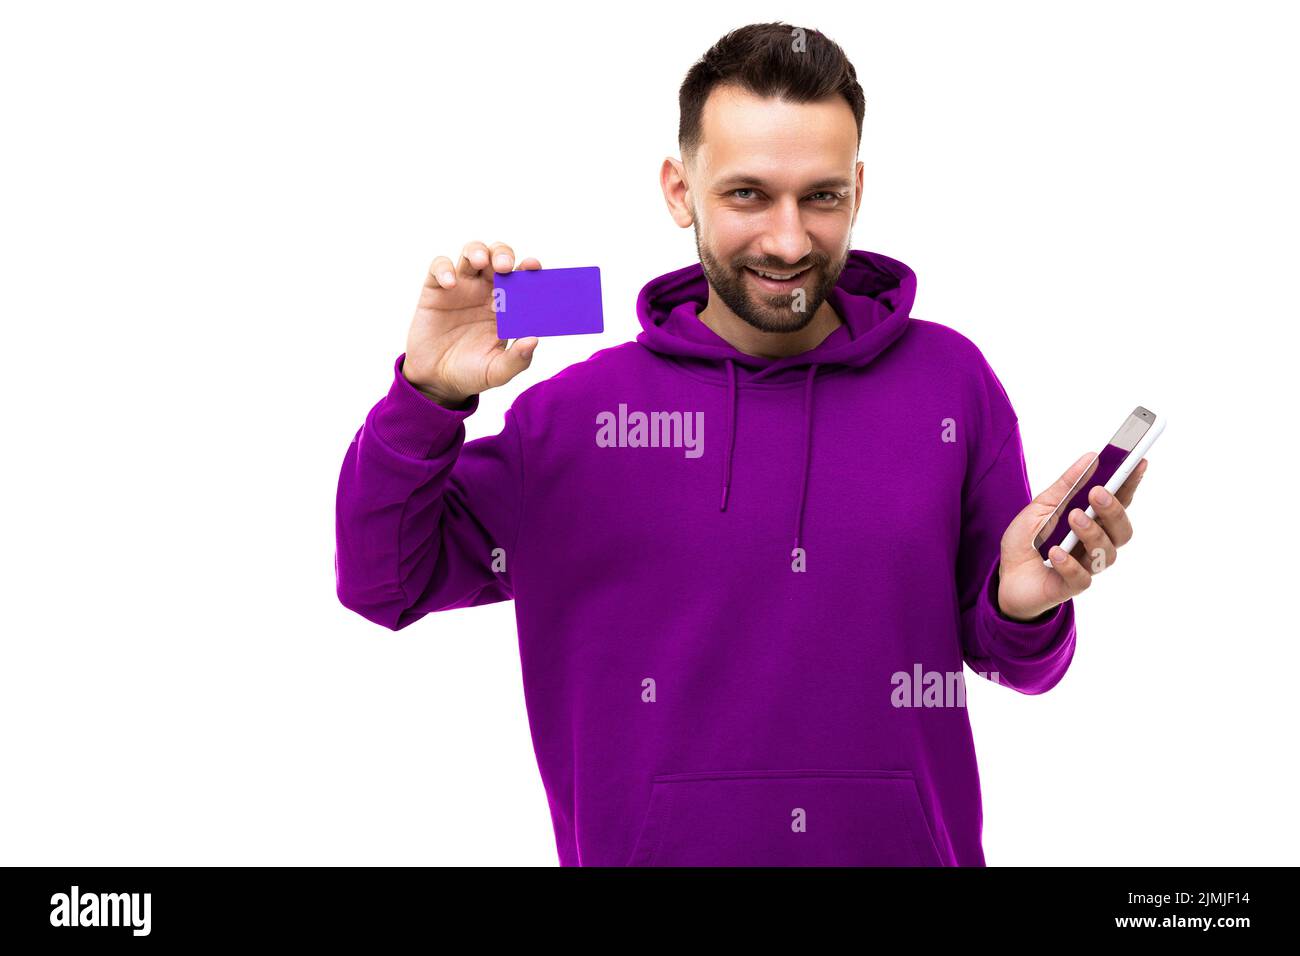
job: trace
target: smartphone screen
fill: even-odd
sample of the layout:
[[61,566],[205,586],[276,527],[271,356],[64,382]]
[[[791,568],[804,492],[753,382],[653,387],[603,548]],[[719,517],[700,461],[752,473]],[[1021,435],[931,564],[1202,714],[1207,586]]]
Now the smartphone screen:
[[1061,544],[1072,529],[1068,521],[1062,518],[1076,508],[1086,511],[1089,507],[1088,493],[1093,486],[1107,484],[1155,422],[1155,414],[1139,405],[1129,416],[1104,448],[1094,459],[1040,528],[1034,539],[1034,546],[1046,561],[1051,547]]

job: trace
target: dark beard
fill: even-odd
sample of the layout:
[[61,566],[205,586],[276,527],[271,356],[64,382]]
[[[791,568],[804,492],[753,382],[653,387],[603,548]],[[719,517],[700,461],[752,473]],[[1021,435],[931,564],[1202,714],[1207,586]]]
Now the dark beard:
[[804,286],[804,310],[794,311],[794,293],[767,293],[749,289],[744,272],[745,265],[757,268],[770,268],[774,271],[787,271],[789,266],[774,267],[770,263],[754,262],[725,267],[702,246],[697,223],[694,230],[698,254],[705,276],[716,293],[734,314],[758,331],[773,333],[788,333],[800,331],[808,326],[829,293],[834,288],[847,261],[847,248],[837,262],[831,265],[829,256],[813,249],[806,265],[810,268],[812,284]]

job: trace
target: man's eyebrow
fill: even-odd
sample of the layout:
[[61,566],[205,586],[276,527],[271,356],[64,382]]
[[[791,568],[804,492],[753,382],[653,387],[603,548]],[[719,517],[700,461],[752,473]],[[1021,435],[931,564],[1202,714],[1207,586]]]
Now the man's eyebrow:
[[[760,177],[742,173],[729,176],[717,182],[717,188],[722,189],[745,188],[765,185]],[[841,177],[828,177],[807,185],[805,188],[811,190],[834,189],[848,189],[854,185],[851,180]]]

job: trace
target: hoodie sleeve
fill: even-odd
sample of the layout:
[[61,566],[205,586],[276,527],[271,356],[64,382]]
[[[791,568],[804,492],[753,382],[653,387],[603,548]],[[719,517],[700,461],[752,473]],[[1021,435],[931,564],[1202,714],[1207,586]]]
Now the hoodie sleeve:
[[1072,659],[1075,646],[1075,618],[1072,598],[1030,621],[1022,622],[1002,615],[997,598],[1002,537],[1010,523],[1032,499],[1017,419],[993,371],[986,370],[995,417],[1009,420],[1009,424],[990,445],[998,451],[963,493],[962,525],[958,564],[958,588],[961,612],[961,633],[964,661],[980,675],[1025,694],[1041,694],[1051,689],[1061,680]]
[[447,409],[421,394],[402,374],[403,355],[396,360],[390,392],[372,408],[344,456],[336,498],[336,590],[340,603],[371,621],[396,632],[431,612],[503,601],[514,597],[509,570],[520,515],[522,461],[520,439],[513,409],[507,412],[501,434],[465,443],[464,420],[479,407],[476,395],[464,410]]

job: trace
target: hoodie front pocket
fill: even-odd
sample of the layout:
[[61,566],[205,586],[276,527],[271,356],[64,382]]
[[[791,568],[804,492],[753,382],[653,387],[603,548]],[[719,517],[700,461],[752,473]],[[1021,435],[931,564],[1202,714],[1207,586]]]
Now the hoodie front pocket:
[[941,862],[911,771],[724,771],[655,775],[651,801],[628,866],[935,866]]

